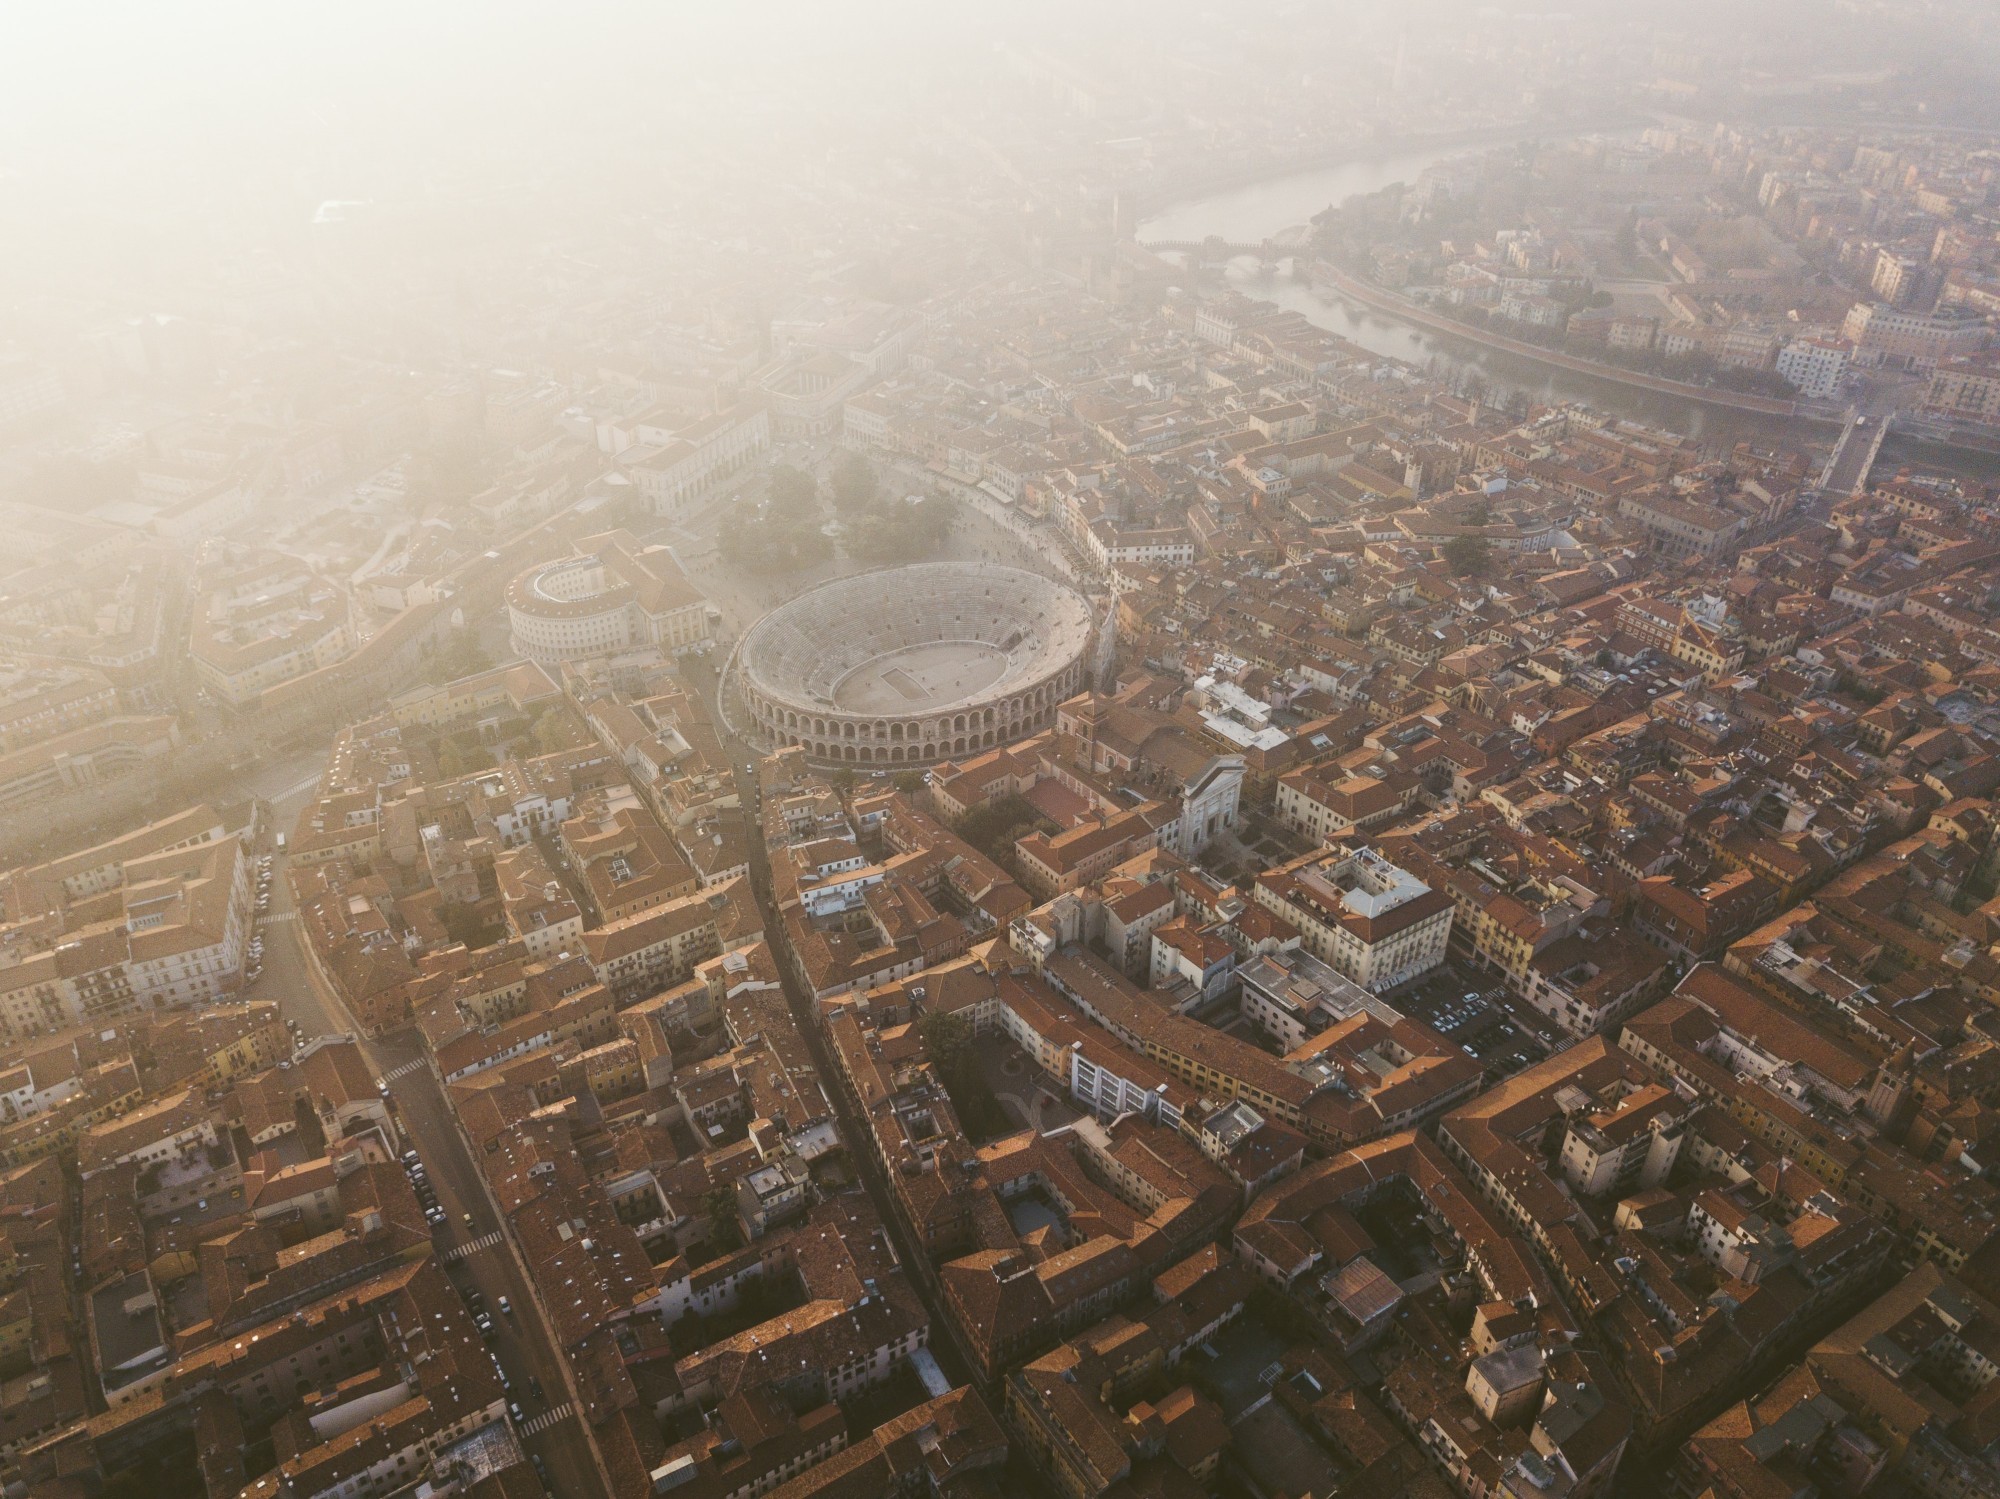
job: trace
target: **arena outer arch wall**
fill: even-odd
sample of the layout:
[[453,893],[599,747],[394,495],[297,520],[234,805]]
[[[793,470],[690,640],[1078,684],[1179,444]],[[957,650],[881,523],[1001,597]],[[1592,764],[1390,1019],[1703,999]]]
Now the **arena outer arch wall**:
[[836,579],[773,609],[747,631],[733,656],[736,685],[759,732],[773,746],[800,745],[816,763],[870,770],[912,767],[983,752],[1040,731],[1053,723],[1057,706],[1083,687],[1093,636],[1092,609],[1080,593],[1038,574],[994,563],[944,562],[913,564]]

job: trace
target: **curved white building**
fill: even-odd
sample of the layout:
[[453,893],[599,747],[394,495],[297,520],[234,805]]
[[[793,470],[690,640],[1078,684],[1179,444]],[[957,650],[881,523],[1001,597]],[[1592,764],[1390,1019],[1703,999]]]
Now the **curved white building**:
[[1037,732],[1053,722],[1057,705],[1082,688],[1093,623],[1084,597],[1038,574],[994,564],[924,563],[832,581],[768,613],[745,635],[739,659],[742,692],[757,723],[775,744],[803,746],[817,762],[873,767],[918,765],[991,748]]
[[580,541],[576,556],[536,565],[518,575],[506,590],[513,650],[541,664],[589,658],[650,645],[675,654],[706,641],[709,632],[706,604],[665,547],[642,547],[628,532],[616,531]]

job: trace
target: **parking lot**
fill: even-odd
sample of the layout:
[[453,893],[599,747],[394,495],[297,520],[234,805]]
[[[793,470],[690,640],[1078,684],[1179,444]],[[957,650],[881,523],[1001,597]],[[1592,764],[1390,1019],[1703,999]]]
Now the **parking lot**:
[[1482,1064],[1491,1080],[1507,1076],[1546,1056],[1552,1048],[1541,1035],[1515,1018],[1513,1002],[1493,976],[1473,976],[1451,963],[1384,997],[1407,1015],[1430,1026]]

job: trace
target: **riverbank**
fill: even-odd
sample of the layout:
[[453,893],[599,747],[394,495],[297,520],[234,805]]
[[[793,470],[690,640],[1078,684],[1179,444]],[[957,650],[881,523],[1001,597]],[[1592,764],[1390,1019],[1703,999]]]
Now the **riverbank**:
[[1383,313],[1431,331],[1570,372],[1657,393],[1750,414],[1840,424],[1842,415],[1800,402],[1720,389],[1648,374],[1562,352],[1451,319],[1323,261],[1314,262],[1310,276],[1316,289],[1323,282],[1341,295]]
[[1185,202],[1287,178],[1339,169],[1381,159],[1438,154],[1482,147],[1495,147],[1532,139],[1570,139],[1577,136],[1635,130],[1657,123],[1656,115],[1620,115],[1602,121],[1544,127],[1481,127],[1444,133],[1415,133],[1377,138],[1358,148],[1351,146],[1301,157],[1291,162],[1271,161],[1246,163],[1175,181],[1134,201],[1134,221],[1142,225]]
[[[1386,306],[1328,286],[1317,293],[1306,282],[1239,264],[1225,270],[1226,282],[1247,296],[1281,307],[1381,358],[1451,383],[1474,374],[1495,402],[1517,398],[1533,405],[1582,404],[1608,414],[1688,434],[1713,456],[1724,456],[1739,442],[1819,450],[1832,439],[1839,415],[1808,403],[1790,417],[1719,403],[1707,387],[1677,388],[1676,382],[1629,378],[1633,372],[1588,361],[1553,361],[1548,350],[1528,344],[1518,352],[1455,324],[1440,329],[1423,325],[1401,306]],[[1323,159],[1321,165],[1269,177],[1248,167],[1209,176],[1231,184],[1208,195],[1179,198],[1138,225],[1137,238],[1259,242],[1357,193],[1374,192],[1394,181],[1413,181],[1430,163],[1472,145],[1501,143],[1490,129],[1458,137],[1407,137],[1411,152],[1395,156],[1392,142]],[[1890,433],[1880,459],[1888,466],[1914,465],[1984,484],[2000,483],[2000,455],[1982,434],[1940,433],[1926,429]]]

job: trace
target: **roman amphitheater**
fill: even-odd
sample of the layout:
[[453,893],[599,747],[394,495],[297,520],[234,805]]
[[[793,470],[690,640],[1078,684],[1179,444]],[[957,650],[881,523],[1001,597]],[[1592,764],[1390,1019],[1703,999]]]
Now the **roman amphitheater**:
[[779,745],[801,745],[815,761],[871,767],[917,765],[984,750],[1038,731],[1053,721],[1057,704],[1081,689],[1092,636],[1091,609],[1081,595],[1036,573],[985,563],[923,563],[835,580],[782,605],[759,620],[742,639],[736,662],[739,689],[766,738]]

